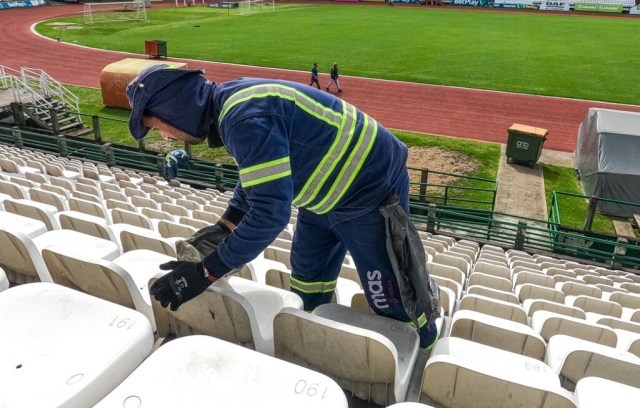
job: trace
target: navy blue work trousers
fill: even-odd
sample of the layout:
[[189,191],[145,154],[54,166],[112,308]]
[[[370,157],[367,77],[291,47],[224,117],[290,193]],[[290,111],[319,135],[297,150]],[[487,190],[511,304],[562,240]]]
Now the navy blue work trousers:
[[[307,284],[310,290],[305,292],[291,288],[303,298],[305,310],[312,310],[322,304],[331,302],[334,290],[318,290],[324,286],[331,289],[331,282],[335,282],[339,274],[347,250],[354,260],[369,306],[378,314],[405,322],[411,321],[403,306],[397,281],[389,257],[386,246],[385,220],[377,207],[371,211],[353,218],[335,223],[330,215],[318,215],[303,209],[299,211],[296,228],[291,250],[292,277]],[[400,199],[400,204],[408,215],[408,176],[401,178],[392,194],[396,194]]]

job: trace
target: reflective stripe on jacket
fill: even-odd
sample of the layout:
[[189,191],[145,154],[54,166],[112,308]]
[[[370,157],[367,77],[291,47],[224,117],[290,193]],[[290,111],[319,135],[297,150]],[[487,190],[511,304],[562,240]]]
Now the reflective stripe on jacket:
[[330,214],[336,222],[353,217],[376,208],[390,192],[392,186],[406,164],[407,147],[373,119],[346,102],[330,94],[299,83],[245,78],[221,84],[215,89],[214,96],[219,131],[225,145],[237,162],[240,174],[240,183],[230,204],[241,209],[247,214],[233,236],[218,248],[222,260],[230,266],[236,267],[252,259],[269,244],[288,223],[291,205],[320,214]]

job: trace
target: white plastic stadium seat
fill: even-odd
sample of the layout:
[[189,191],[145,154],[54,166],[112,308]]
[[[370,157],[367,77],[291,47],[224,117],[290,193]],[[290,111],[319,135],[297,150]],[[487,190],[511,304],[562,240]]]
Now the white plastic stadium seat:
[[470,310],[460,310],[454,313],[450,336],[462,338],[515,353],[542,361],[545,355],[545,342],[542,337],[527,325]]
[[314,315],[330,319],[337,322],[347,324],[380,333],[389,339],[396,348],[398,359],[396,369],[396,377],[394,390],[396,401],[403,401],[406,396],[413,369],[418,356],[419,348],[419,335],[414,328],[405,323],[381,316],[356,310],[343,305],[330,303],[318,306],[313,312]]
[[152,310],[150,297],[147,285],[151,278],[161,272],[159,265],[175,259],[149,250],[137,250],[128,252],[112,261],[100,259],[85,254],[71,253],[51,247],[43,250],[42,256],[54,282],[139,311],[147,317],[155,331],[155,321]]
[[27,236],[15,227],[8,227],[0,226],[0,264],[4,267],[11,281],[17,283],[25,283],[39,281],[52,282],[49,272],[42,258],[41,251],[50,246],[58,246],[61,250],[89,254],[98,258],[113,259],[119,255],[117,244],[70,230],[56,230],[43,233],[33,238]]
[[163,238],[157,231],[126,224],[112,224],[111,228],[120,238],[120,242],[123,253],[138,249],[146,249],[150,250],[173,257],[177,257],[175,242],[183,238]]
[[636,408],[640,399],[640,389],[605,379],[594,377],[587,377],[578,382],[574,393],[576,402],[578,408],[600,408],[608,406],[619,408]]
[[212,337],[195,335],[172,340],[158,349],[145,361],[121,384],[98,404],[95,408],[120,407],[178,407],[201,408],[209,407],[234,408],[261,407],[348,408],[347,400],[344,393],[334,381],[322,374]]
[[531,327],[536,331],[548,342],[555,335],[562,334],[612,347],[616,347],[617,343],[617,336],[613,329],[603,325],[589,322],[585,320],[555,313],[544,310],[539,310],[534,312],[531,321]]
[[572,393],[562,388],[558,376],[543,362],[527,357],[470,341],[454,337],[445,337],[437,341],[425,366],[420,394],[420,402],[446,407],[465,408],[492,407],[576,408]]
[[62,229],[68,229],[76,231],[99,238],[109,240],[118,244],[119,241],[114,232],[110,227],[108,221],[103,218],[76,211],[60,211],[57,215]]
[[[181,336],[196,334],[205,334],[248,347],[273,356],[273,320],[277,313],[284,308],[302,309],[303,305],[302,299],[296,294],[235,276],[220,279],[202,294],[182,305],[175,311],[162,307],[156,300],[151,299],[159,337],[165,337],[170,334]],[[149,282],[149,286],[161,275],[159,274]]]
[[0,269],[0,292],[6,289],[8,289],[10,284],[5,272],[4,271],[1,267]]
[[38,202],[27,199],[13,199],[11,198],[4,201],[5,211],[15,214],[38,220],[44,222],[48,230],[60,229],[60,225],[55,215],[58,211],[57,208],[51,205]]
[[11,228],[20,231],[29,238],[33,238],[47,231],[46,225],[42,221],[16,214],[4,211],[0,211],[0,229]]
[[281,311],[274,320],[274,334],[275,356],[329,375],[337,381],[343,389],[348,390],[358,398],[383,405],[404,401],[403,386],[399,384],[402,377],[399,368],[398,351],[391,340],[378,332],[347,324],[299,310],[288,308]]
[[522,306],[479,295],[468,294],[463,297],[460,303],[458,310],[471,310],[496,317],[513,321],[522,324],[528,324],[528,321],[526,313]]
[[[640,387],[640,358],[626,351],[584,340],[564,335],[555,335],[549,340],[545,362],[561,377],[569,381],[574,385],[583,378],[593,376],[607,379],[635,387]],[[573,389],[565,383],[565,388]]]
[[3,363],[0,369],[0,405],[14,407],[49,407],[80,408],[93,406],[125,379],[144,359],[150,353],[153,343],[153,334],[148,320],[138,312],[59,285],[48,283],[32,283],[13,287],[0,293],[0,325],[2,332],[0,339],[0,359]]

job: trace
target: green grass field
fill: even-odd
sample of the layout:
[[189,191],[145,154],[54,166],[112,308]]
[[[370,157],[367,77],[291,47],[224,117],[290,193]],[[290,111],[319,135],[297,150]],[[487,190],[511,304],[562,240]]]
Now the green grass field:
[[[147,22],[103,23],[63,32],[64,41],[102,48],[142,53],[145,39],[162,39],[168,41],[169,56],[238,63],[250,65],[308,70],[312,62],[318,61],[325,72],[333,60],[340,61],[342,74],[420,82],[640,104],[640,92],[631,79],[640,60],[636,53],[630,51],[630,44],[640,39],[636,21],[629,19],[502,12],[490,13],[473,10],[437,10],[425,8],[401,8],[315,5],[311,6],[289,5],[279,7],[276,13],[266,12],[240,17],[226,11],[200,7],[175,9],[149,9]],[[474,176],[495,179],[500,152],[497,145],[400,132],[393,132],[410,146],[436,146],[466,154],[481,163]],[[546,196],[550,202],[552,191],[582,192],[571,170],[544,166]],[[74,88],[82,96],[84,113],[115,117],[126,122],[129,112],[104,108],[101,104],[99,91]],[[563,224],[581,227],[587,206],[582,203],[561,203]],[[113,142],[132,145],[125,122],[104,125],[103,130]],[[198,146],[193,149],[195,157],[218,160],[227,153],[222,149],[213,151]],[[54,38],[60,33],[47,22],[38,25],[39,32]],[[611,231],[611,220],[597,217],[593,230]],[[153,132],[147,139],[147,145],[167,149]],[[81,18],[62,19],[81,24]]]
[[[85,25],[79,30],[62,31],[63,41],[101,48],[144,53],[144,39],[166,40],[169,56],[273,67],[308,70],[313,62],[319,62],[321,71],[327,72],[333,60],[339,62],[342,74],[387,79],[589,99],[623,103],[640,104],[640,88],[635,80],[640,62],[640,55],[635,49],[640,40],[637,19],[533,13],[492,12],[464,9],[457,10],[414,7],[370,7],[354,5],[290,5],[278,6],[276,12],[260,12],[248,16],[228,15],[226,10],[198,7],[174,9],[149,9],[147,22],[119,22]],[[53,38],[60,34],[49,21],[36,26],[39,32]],[[82,24],[82,17],[62,19]]]

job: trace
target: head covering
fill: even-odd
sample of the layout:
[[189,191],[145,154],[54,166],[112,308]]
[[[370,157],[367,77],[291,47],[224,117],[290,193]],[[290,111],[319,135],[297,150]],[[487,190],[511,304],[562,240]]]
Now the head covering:
[[174,127],[198,139],[208,138],[210,146],[215,147],[223,146],[213,121],[214,117],[212,102],[212,93],[217,85],[202,76],[203,70],[186,70],[169,68],[166,64],[159,64],[145,69],[127,86],[126,94],[132,109],[132,113],[129,122],[129,129],[134,139],[139,140],[145,137],[150,129],[142,124],[143,116],[153,116]]

